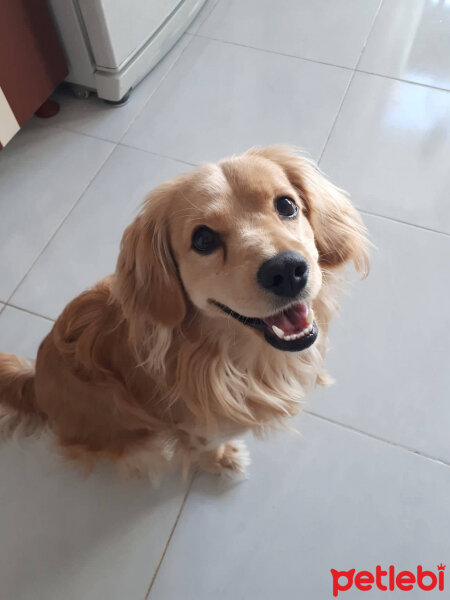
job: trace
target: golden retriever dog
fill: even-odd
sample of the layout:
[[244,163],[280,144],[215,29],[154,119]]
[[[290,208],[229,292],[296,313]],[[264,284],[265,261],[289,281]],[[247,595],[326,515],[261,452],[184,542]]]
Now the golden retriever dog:
[[110,459],[126,474],[155,476],[171,464],[183,465],[185,472],[191,464],[216,474],[244,475],[249,459],[244,443],[235,439],[250,429],[257,434],[274,427],[298,413],[308,392],[318,383],[325,383],[324,362],[329,321],[336,309],[343,266],[350,260],[363,276],[368,270],[367,237],[359,215],[344,193],[328,182],[311,161],[284,147],[253,148],[242,155],[204,166],[157,187],[148,197],[140,213],[124,233],[115,272],[70,302],[40,346],[35,366],[10,354],[0,354],[0,429],[4,435],[44,426],[51,431],[64,455],[92,467],[97,460]]

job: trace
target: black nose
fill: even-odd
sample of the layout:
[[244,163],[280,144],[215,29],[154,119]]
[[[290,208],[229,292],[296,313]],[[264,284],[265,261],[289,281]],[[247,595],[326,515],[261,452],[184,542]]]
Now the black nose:
[[295,298],[306,285],[308,274],[308,266],[306,261],[301,254],[293,251],[288,251],[280,253],[263,263],[259,269],[257,275],[257,279],[260,285],[264,288],[279,296],[291,298]]

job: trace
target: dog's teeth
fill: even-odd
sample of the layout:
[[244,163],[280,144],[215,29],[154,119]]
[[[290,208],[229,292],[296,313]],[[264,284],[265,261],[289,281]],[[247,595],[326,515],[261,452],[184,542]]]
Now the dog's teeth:
[[306,335],[308,335],[312,332],[313,328],[313,324],[312,323],[306,327],[300,332],[294,334],[286,335],[283,330],[276,326],[277,325],[272,325],[272,329],[276,336],[281,339],[285,341],[291,341],[300,339]]
[[307,315],[306,319],[307,323],[312,325],[314,318],[314,314],[312,308],[310,308]]
[[283,330],[279,328],[275,325],[272,325],[272,329],[275,334],[281,339],[286,339]]

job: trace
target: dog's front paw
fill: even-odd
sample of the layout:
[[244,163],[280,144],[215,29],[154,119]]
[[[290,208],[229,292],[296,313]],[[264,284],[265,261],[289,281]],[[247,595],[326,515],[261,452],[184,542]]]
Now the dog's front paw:
[[247,475],[247,468],[250,464],[250,458],[248,450],[244,442],[240,440],[233,440],[221,445],[215,450],[203,453],[199,458],[199,464],[200,468],[208,472],[231,478],[245,478]]

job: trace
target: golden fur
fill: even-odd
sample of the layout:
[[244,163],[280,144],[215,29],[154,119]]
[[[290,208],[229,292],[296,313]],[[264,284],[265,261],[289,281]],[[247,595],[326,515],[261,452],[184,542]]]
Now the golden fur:
[[[12,355],[0,354],[0,429],[8,434],[21,425],[47,424],[68,457],[79,459],[90,466],[99,459],[110,458],[126,473],[155,475],[168,465],[182,462],[186,468],[193,462],[212,472],[244,473],[248,459],[244,446],[232,439],[249,429],[259,433],[298,413],[309,390],[326,379],[323,370],[329,320],[337,307],[339,281],[344,263],[352,261],[363,276],[368,269],[367,242],[362,221],[345,194],[326,180],[311,161],[282,146],[255,148],[240,156],[204,166],[160,186],[150,194],[136,220],[125,230],[115,273],[71,301],[39,348],[35,369]],[[269,345],[259,331],[253,330],[220,311],[210,300],[216,300],[243,315],[264,318],[280,309],[256,282],[255,274],[262,261],[283,250],[296,250],[306,258],[310,269],[308,293],[319,329],[319,339],[308,349],[295,353],[282,352]],[[202,223],[220,232],[225,246],[212,254],[204,257],[191,250],[192,230]],[[273,199],[282,193],[293,197],[302,210],[294,221],[282,221],[273,209]]]

